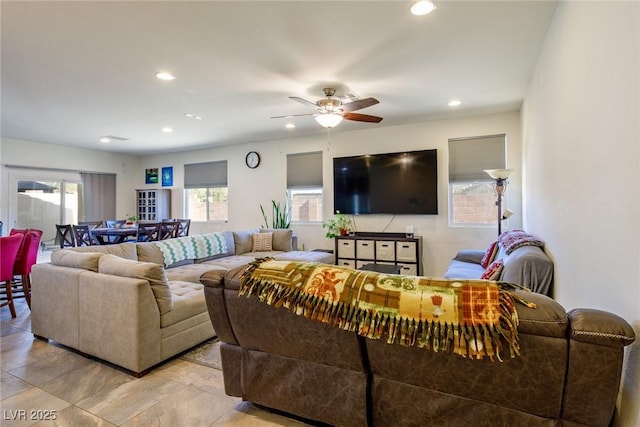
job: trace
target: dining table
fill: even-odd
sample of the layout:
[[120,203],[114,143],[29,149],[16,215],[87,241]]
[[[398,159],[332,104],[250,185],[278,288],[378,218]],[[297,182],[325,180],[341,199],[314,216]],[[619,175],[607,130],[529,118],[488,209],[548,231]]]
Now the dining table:
[[91,233],[99,245],[117,244],[128,240],[131,237],[137,237],[137,227],[136,225],[128,227],[106,228],[97,228],[91,229]]

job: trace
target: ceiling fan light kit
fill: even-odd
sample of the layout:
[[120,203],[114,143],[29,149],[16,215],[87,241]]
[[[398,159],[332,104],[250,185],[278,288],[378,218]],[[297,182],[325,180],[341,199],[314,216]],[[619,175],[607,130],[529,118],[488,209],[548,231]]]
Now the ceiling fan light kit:
[[288,118],[296,116],[314,116],[315,120],[322,126],[326,128],[332,128],[338,125],[344,119],[354,121],[373,123],[379,123],[384,118],[376,116],[354,113],[352,111],[363,109],[379,103],[378,99],[370,98],[356,99],[350,102],[343,103],[341,100],[334,96],[336,91],[334,88],[324,88],[323,91],[326,97],[314,102],[309,101],[299,97],[291,96],[289,98],[304,105],[314,107],[319,113],[302,114],[279,116],[274,116],[270,118]]
[[336,126],[344,120],[342,115],[335,113],[326,113],[324,114],[320,114],[315,116],[315,120],[322,126],[326,128],[332,128]]

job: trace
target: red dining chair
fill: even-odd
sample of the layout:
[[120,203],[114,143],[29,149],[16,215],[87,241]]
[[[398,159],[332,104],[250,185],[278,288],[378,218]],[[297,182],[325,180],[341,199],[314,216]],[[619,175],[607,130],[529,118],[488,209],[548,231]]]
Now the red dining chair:
[[16,234],[5,237],[0,237],[0,283],[4,282],[6,290],[6,300],[0,304],[0,308],[8,304],[12,317],[13,318],[17,317],[12,295],[12,287],[11,283],[13,279],[13,269],[17,254],[23,239],[23,234]]
[[29,307],[31,301],[30,297],[31,291],[30,275],[32,266],[37,262],[39,247],[43,232],[36,229],[28,229],[24,236],[14,264],[13,275],[20,276],[20,282],[14,280],[12,294],[18,284],[22,284],[22,295],[13,295],[14,298],[19,297],[24,297]]

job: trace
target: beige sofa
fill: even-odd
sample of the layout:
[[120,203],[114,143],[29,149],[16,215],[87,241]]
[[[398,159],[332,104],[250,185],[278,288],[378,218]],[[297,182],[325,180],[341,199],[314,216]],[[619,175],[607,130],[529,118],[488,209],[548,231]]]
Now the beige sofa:
[[[137,376],[144,375],[154,366],[214,336],[215,332],[209,318],[200,277],[203,273],[216,270],[222,272],[244,265],[258,257],[268,256],[299,261],[333,262],[333,255],[322,252],[291,251],[291,230],[250,229],[217,233],[223,251],[209,256],[181,260],[169,265],[158,243],[124,243],[113,245],[80,247],[58,250],[52,253],[51,262],[33,265],[32,274],[32,332],[37,337],[51,340],[124,368]],[[271,251],[254,251],[254,234],[270,232]],[[194,242],[198,235],[172,240],[185,243]]]

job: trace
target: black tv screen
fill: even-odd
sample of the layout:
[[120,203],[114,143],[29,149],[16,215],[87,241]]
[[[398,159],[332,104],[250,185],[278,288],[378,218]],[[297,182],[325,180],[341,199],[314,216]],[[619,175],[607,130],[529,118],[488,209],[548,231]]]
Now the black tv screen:
[[334,178],[334,210],[346,214],[438,214],[437,179],[437,149],[427,150],[334,158],[333,168]]

